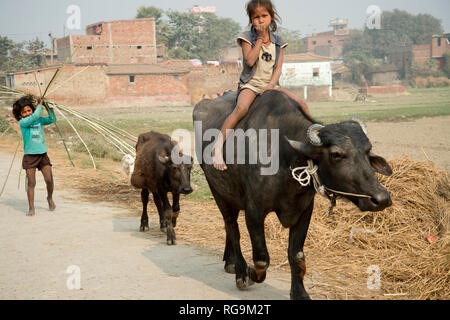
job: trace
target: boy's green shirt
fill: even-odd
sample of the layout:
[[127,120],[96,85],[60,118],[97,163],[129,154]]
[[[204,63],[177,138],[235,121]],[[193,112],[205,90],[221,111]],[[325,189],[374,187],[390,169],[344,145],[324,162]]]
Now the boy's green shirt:
[[54,111],[50,109],[50,117],[41,117],[43,106],[39,104],[34,113],[28,117],[20,120],[20,126],[22,133],[24,145],[24,154],[42,154],[47,152],[47,147],[45,142],[43,126],[51,124],[55,122],[56,118]]

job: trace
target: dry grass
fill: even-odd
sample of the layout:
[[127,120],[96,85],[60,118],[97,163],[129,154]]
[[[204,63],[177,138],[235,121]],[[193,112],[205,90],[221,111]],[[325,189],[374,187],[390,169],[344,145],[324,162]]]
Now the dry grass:
[[[447,172],[436,169],[432,163],[416,162],[404,157],[390,161],[394,174],[390,177],[380,176],[380,180],[390,191],[393,202],[393,206],[381,212],[361,212],[352,204],[344,200],[339,200],[333,214],[328,218],[325,213],[329,202],[317,196],[312,220],[305,245],[308,269],[306,279],[311,285],[308,290],[313,298],[348,299],[450,299],[450,220],[449,216],[450,202],[450,181]],[[225,241],[225,234],[223,220],[214,202],[201,202],[182,198],[182,209],[176,229],[178,241],[214,249],[218,254],[222,254]],[[85,173],[82,178],[82,190],[92,198],[120,203],[135,210],[137,217],[141,209],[139,191],[129,187],[124,179],[107,182],[93,174],[89,179]],[[289,270],[287,259],[288,229],[284,229],[273,212],[266,219],[266,240],[271,259],[271,269]],[[251,262],[251,247],[242,212],[239,219],[242,251],[247,261]],[[377,266],[381,273],[381,288],[375,291],[367,289],[367,280],[370,275],[367,271],[369,266]],[[351,242],[349,238],[352,228],[374,231],[370,233],[354,232]],[[156,220],[157,215],[154,206],[150,204],[150,220]],[[425,237],[433,235],[437,240],[430,244]],[[136,229],[139,223],[137,219]]]

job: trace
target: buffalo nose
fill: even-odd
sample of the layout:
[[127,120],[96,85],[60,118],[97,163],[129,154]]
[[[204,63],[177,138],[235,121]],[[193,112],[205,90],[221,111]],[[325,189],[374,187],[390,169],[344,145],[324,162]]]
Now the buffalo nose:
[[392,205],[392,201],[390,195],[387,191],[382,191],[384,192],[380,192],[375,195],[370,199],[372,203],[377,209],[381,210]]
[[185,187],[182,189],[182,193],[185,194],[189,194],[193,191],[191,187]]

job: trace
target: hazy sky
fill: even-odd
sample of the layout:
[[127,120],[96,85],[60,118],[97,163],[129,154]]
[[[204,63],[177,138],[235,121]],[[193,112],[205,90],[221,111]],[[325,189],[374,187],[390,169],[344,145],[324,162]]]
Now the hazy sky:
[[[48,44],[48,33],[51,31],[55,37],[63,37],[63,28],[70,15],[65,12],[70,5],[76,5],[80,7],[81,13],[81,30],[65,30],[66,34],[85,34],[85,25],[101,21],[134,18],[138,7],[142,5],[184,11],[194,5],[207,6],[217,6],[217,16],[232,18],[243,26],[247,26],[248,20],[245,11],[245,0],[153,0],[149,1],[141,0],[0,0],[0,36],[6,36],[15,41],[29,40],[38,37]],[[366,10],[369,5],[376,5],[382,10],[390,11],[396,8],[407,11],[413,14],[422,13],[428,13],[441,20],[445,31],[450,33],[450,0],[311,0],[307,1],[301,0],[273,0],[283,21],[282,26],[292,30],[298,30],[304,36],[316,32],[329,31],[328,23],[333,18],[348,18],[350,28],[362,28],[366,15]]]

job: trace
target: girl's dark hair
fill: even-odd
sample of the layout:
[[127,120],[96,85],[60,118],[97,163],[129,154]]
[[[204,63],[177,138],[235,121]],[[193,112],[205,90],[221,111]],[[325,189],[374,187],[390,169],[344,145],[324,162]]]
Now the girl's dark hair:
[[277,23],[281,23],[281,19],[277,12],[275,7],[272,3],[271,0],[251,0],[247,3],[246,8],[249,19],[251,25],[252,21],[252,16],[254,12],[257,7],[262,7],[266,8],[269,13],[271,17],[272,23],[271,21],[270,28],[272,32],[276,31],[278,27]]
[[35,103],[36,105],[36,100],[33,95],[28,95],[23,97],[22,97],[16,101],[13,105],[13,114],[16,120],[20,122],[21,117],[21,113],[23,109],[27,106],[29,106],[32,110],[34,112],[36,108]]

